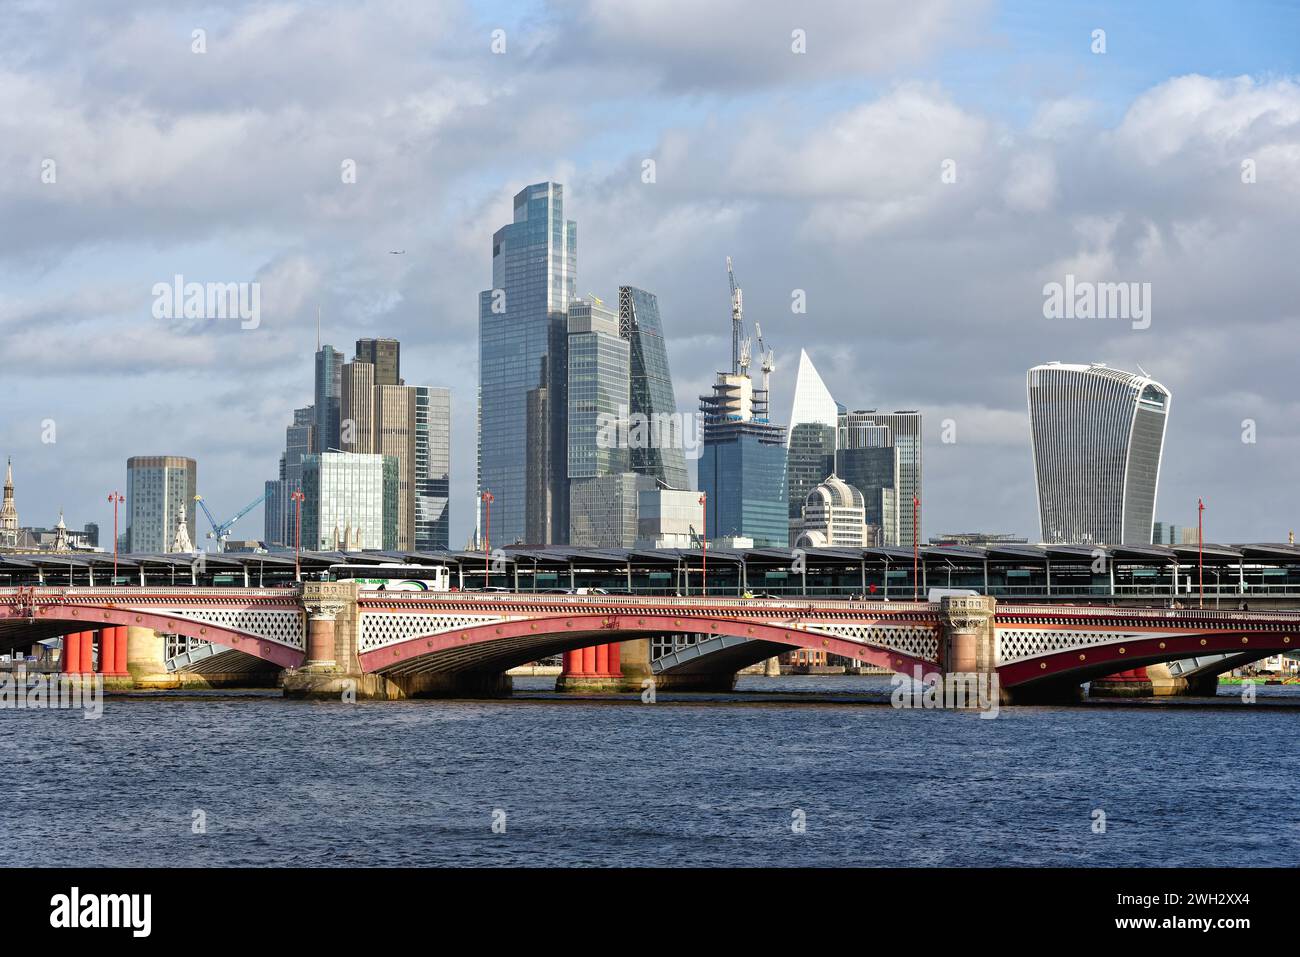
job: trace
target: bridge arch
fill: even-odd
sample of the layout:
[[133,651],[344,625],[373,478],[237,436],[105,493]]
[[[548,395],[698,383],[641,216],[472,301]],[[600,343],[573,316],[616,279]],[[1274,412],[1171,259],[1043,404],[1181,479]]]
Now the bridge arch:
[[[184,616],[160,609],[126,608],[110,604],[100,604],[43,602],[29,608],[0,604],[0,622],[12,644],[16,635],[19,644],[50,637],[116,626],[148,628],[160,632],[210,641],[284,668],[301,666],[305,658],[305,650],[243,630]],[[23,629],[14,628],[19,624],[26,625]]]
[[626,614],[605,613],[564,615],[487,622],[404,639],[358,655],[363,671],[396,676],[429,672],[479,671],[495,672],[559,653],[593,645],[663,634],[685,632],[748,639],[759,650],[758,661],[780,650],[800,648],[817,650],[865,661],[893,671],[910,673],[915,665],[932,672],[936,662],[867,642],[846,639],[814,630],[714,616],[684,615],[656,615],[637,612]]

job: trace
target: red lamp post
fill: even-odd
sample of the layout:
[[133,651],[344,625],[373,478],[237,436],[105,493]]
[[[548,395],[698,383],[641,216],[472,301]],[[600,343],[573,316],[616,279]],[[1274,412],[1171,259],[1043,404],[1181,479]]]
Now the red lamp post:
[[707,493],[702,492],[699,499],[699,503],[702,508],[702,527],[701,534],[702,556],[702,570],[701,595],[707,597]]
[[1204,603],[1203,560],[1203,514],[1205,507],[1202,499],[1198,498],[1198,573],[1199,607],[1203,609]]
[[913,499],[913,527],[914,549],[914,568],[913,572],[914,590],[914,601],[919,601],[919,523],[918,519],[919,511],[919,497],[914,494]]
[[301,507],[306,495],[300,490],[294,490],[289,497],[295,504],[296,513],[295,532],[295,580],[301,582],[300,562],[301,542]]
[[488,490],[484,490],[480,495],[485,507],[485,535],[484,540],[485,562],[485,577],[484,590],[486,591],[490,584],[490,513],[491,505],[495,500],[495,496]]
[[124,501],[124,497],[117,490],[109,493],[107,500],[113,505],[114,517],[114,531],[113,535],[114,547],[113,551],[114,553],[113,584],[116,584],[118,557],[118,505]]

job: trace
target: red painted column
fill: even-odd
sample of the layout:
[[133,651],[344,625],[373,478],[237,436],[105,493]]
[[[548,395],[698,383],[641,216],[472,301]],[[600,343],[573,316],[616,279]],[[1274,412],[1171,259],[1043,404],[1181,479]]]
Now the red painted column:
[[95,631],[85,631],[80,634],[80,662],[78,671],[83,674],[90,674],[94,673],[93,659]]
[[61,670],[66,674],[76,674],[80,668],[81,642],[81,633],[76,633],[64,635],[61,665]]
[[621,643],[615,642],[608,645],[608,662],[611,676],[622,676],[621,659]]
[[125,676],[129,674],[127,663],[127,626],[118,626],[113,629],[116,634],[115,653],[112,674]]
[[112,674],[113,665],[116,652],[116,629],[111,627],[100,630],[100,640],[99,673],[103,675]]
[[622,675],[620,645],[616,642],[564,652],[562,660],[562,677],[618,677]]
[[609,674],[608,651],[609,645],[599,645],[594,648],[595,656],[595,669],[596,673],[603,676]]

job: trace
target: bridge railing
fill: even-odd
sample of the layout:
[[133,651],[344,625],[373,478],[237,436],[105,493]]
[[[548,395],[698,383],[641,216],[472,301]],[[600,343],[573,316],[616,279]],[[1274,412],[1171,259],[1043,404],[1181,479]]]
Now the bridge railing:
[[808,598],[729,598],[713,596],[587,595],[550,594],[525,592],[513,593],[458,592],[435,593],[431,592],[363,591],[358,598],[362,604],[409,604],[425,606],[431,602],[500,604],[507,603],[523,603],[531,605],[554,605],[572,608],[598,607],[603,608],[617,607],[638,608],[649,606],[689,609],[746,609],[807,611],[810,607],[820,611],[839,610],[860,612],[865,610],[894,613],[907,612],[937,612],[939,605],[926,602]]
[[1224,621],[1275,621],[1300,624],[1300,611],[1253,611],[1229,609],[1149,608],[1103,605],[1031,604],[1007,603],[998,605],[997,615],[1094,616],[1105,614],[1128,618],[1142,618],[1156,621],[1178,619],[1185,620]]
[[222,586],[94,586],[21,586],[17,587],[0,587],[0,599],[13,598],[59,599],[64,598],[104,598],[120,600],[125,596],[142,595],[169,597],[242,597],[257,598],[280,597],[296,597],[301,591],[296,587],[262,587],[238,588]]

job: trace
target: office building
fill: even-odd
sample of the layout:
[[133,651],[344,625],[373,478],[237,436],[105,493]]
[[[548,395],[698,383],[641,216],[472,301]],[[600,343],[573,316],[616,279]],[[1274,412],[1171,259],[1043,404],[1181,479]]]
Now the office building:
[[197,466],[194,459],[180,456],[134,456],[127,460],[126,521],[125,543],[127,551],[141,554],[164,553],[174,551],[178,519],[183,519],[187,530],[195,530],[195,496],[197,492]]
[[652,491],[658,487],[654,477],[626,471],[619,473],[572,480],[571,485],[571,516],[570,545],[603,548],[633,548],[639,538],[639,496],[644,491]]
[[619,333],[630,345],[629,357],[630,361],[629,413],[631,418],[630,471],[650,476],[671,489],[688,489],[690,484],[685,462],[685,441],[680,420],[676,414],[676,405],[657,296],[634,286],[619,286]]
[[875,544],[890,546],[900,545],[899,489],[901,465],[899,450],[891,444],[852,448],[842,448],[836,453],[835,472],[841,480],[858,490],[863,497],[864,521],[873,530],[871,536]]
[[[405,385],[400,373],[398,342],[392,339],[358,340],[358,357],[342,366],[340,396],[340,445],[341,451],[390,457],[398,464],[396,548],[410,552],[449,548],[450,394],[448,389]],[[366,357],[380,360],[382,367],[370,362]]]
[[752,539],[757,547],[786,547],[789,536],[788,496],[786,490],[786,455],[785,428],[767,421],[767,390],[755,390],[748,373],[719,373],[711,395],[700,397],[704,422],[703,450],[698,465],[698,486],[707,496],[706,535],[711,542],[717,539]]
[[700,493],[692,490],[670,489],[658,485],[653,488],[641,488],[638,492],[638,532],[635,547],[641,549],[698,548],[700,543],[703,526],[703,508],[699,501]]
[[[567,537],[568,523],[566,352],[569,303],[576,297],[577,224],[564,218],[564,187],[550,182],[528,186],[514,196],[513,221],[495,232],[492,238],[492,288],[479,293],[479,491],[490,490],[495,498],[492,510],[493,540],[507,544],[540,534],[533,544],[546,544]],[[532,407],[545,413],[547,421],[534,430],[529,423],[530,391],[546,388],[545,401],[532,400]],[[539,469],[550,494],[536,497],[527,494],[528,477]],[[546,513],[530,517],[529,509],[546,509]]]
[[404,381],[400,375],[400,344],[398,340],[389,338],[379,339],[360,339],[356,341],[355,356],[356,361],[367,363],[374,367],[374,380],[376,385],[403,385]]
[[319,347],[315,357],[315,397],[314,406],[316,418],[313,440],[313,451],[320,452],[339,449],[340,433],[340,407],[342,367],[344,363],[343,354],[328,344]]
[[787,474],[789,517],[793,520],[800,519],[808,494],[820,483],[835,471],[835,454],[837,443],[838,417],[842,409],[831,395],[806,352],[801,349],[787,440],[788,460]]
[[1152,542],[1157,487],[1166,425],[1171,396],[1168,390],[1145,374],[1134,374],[1098,364],[1065,364],[1054,361],[1028,370],[1027,391],[1032,433],[1032,445],[1042,542],[1053,543],[1146,545]]
[[292,492],[301,488],[302,458],[311,453],[315,445],[316,414],[314,405],[294,410],[293,423],[286,428],[285,451],[280,455],[278,479],[266,481],[266,497],[264,507],[264,527],[263,540],[270,547],[293,547],[295,543],[295,513],[290,496]]
[[313,550],[397,550],[399,466],[395,456],[342,452],[311,453],[303,459],[302,547]]
[[[888,524],[884,526],[885,541],[910,548],[920,539],[921,530],[914,525],[923,525],[922,508],[922,415],[917,411],[879,412],[875,410],[859,410],[840,415],[836,473],[860,489],[867,501],[868,523],[872,524],[874,491],[870,488],[859,484],[862,469],[868,468],[878,474],[884,466],[882,457],[867,457],[869,464],[857,461],[851,456],[841,460],[840,451],[893,446],[897,455],[897,481],[893,484],[892,507],[897,523],[897,535],[891,535]],[[919,504],[914,509],[914,497]]]
[[865,519],[864,498],[861,491],[832,474],[809,492],[797,523],[798,532],[793,543],[795,547],[809,548],[822,547],[864,547],[873,544]]

